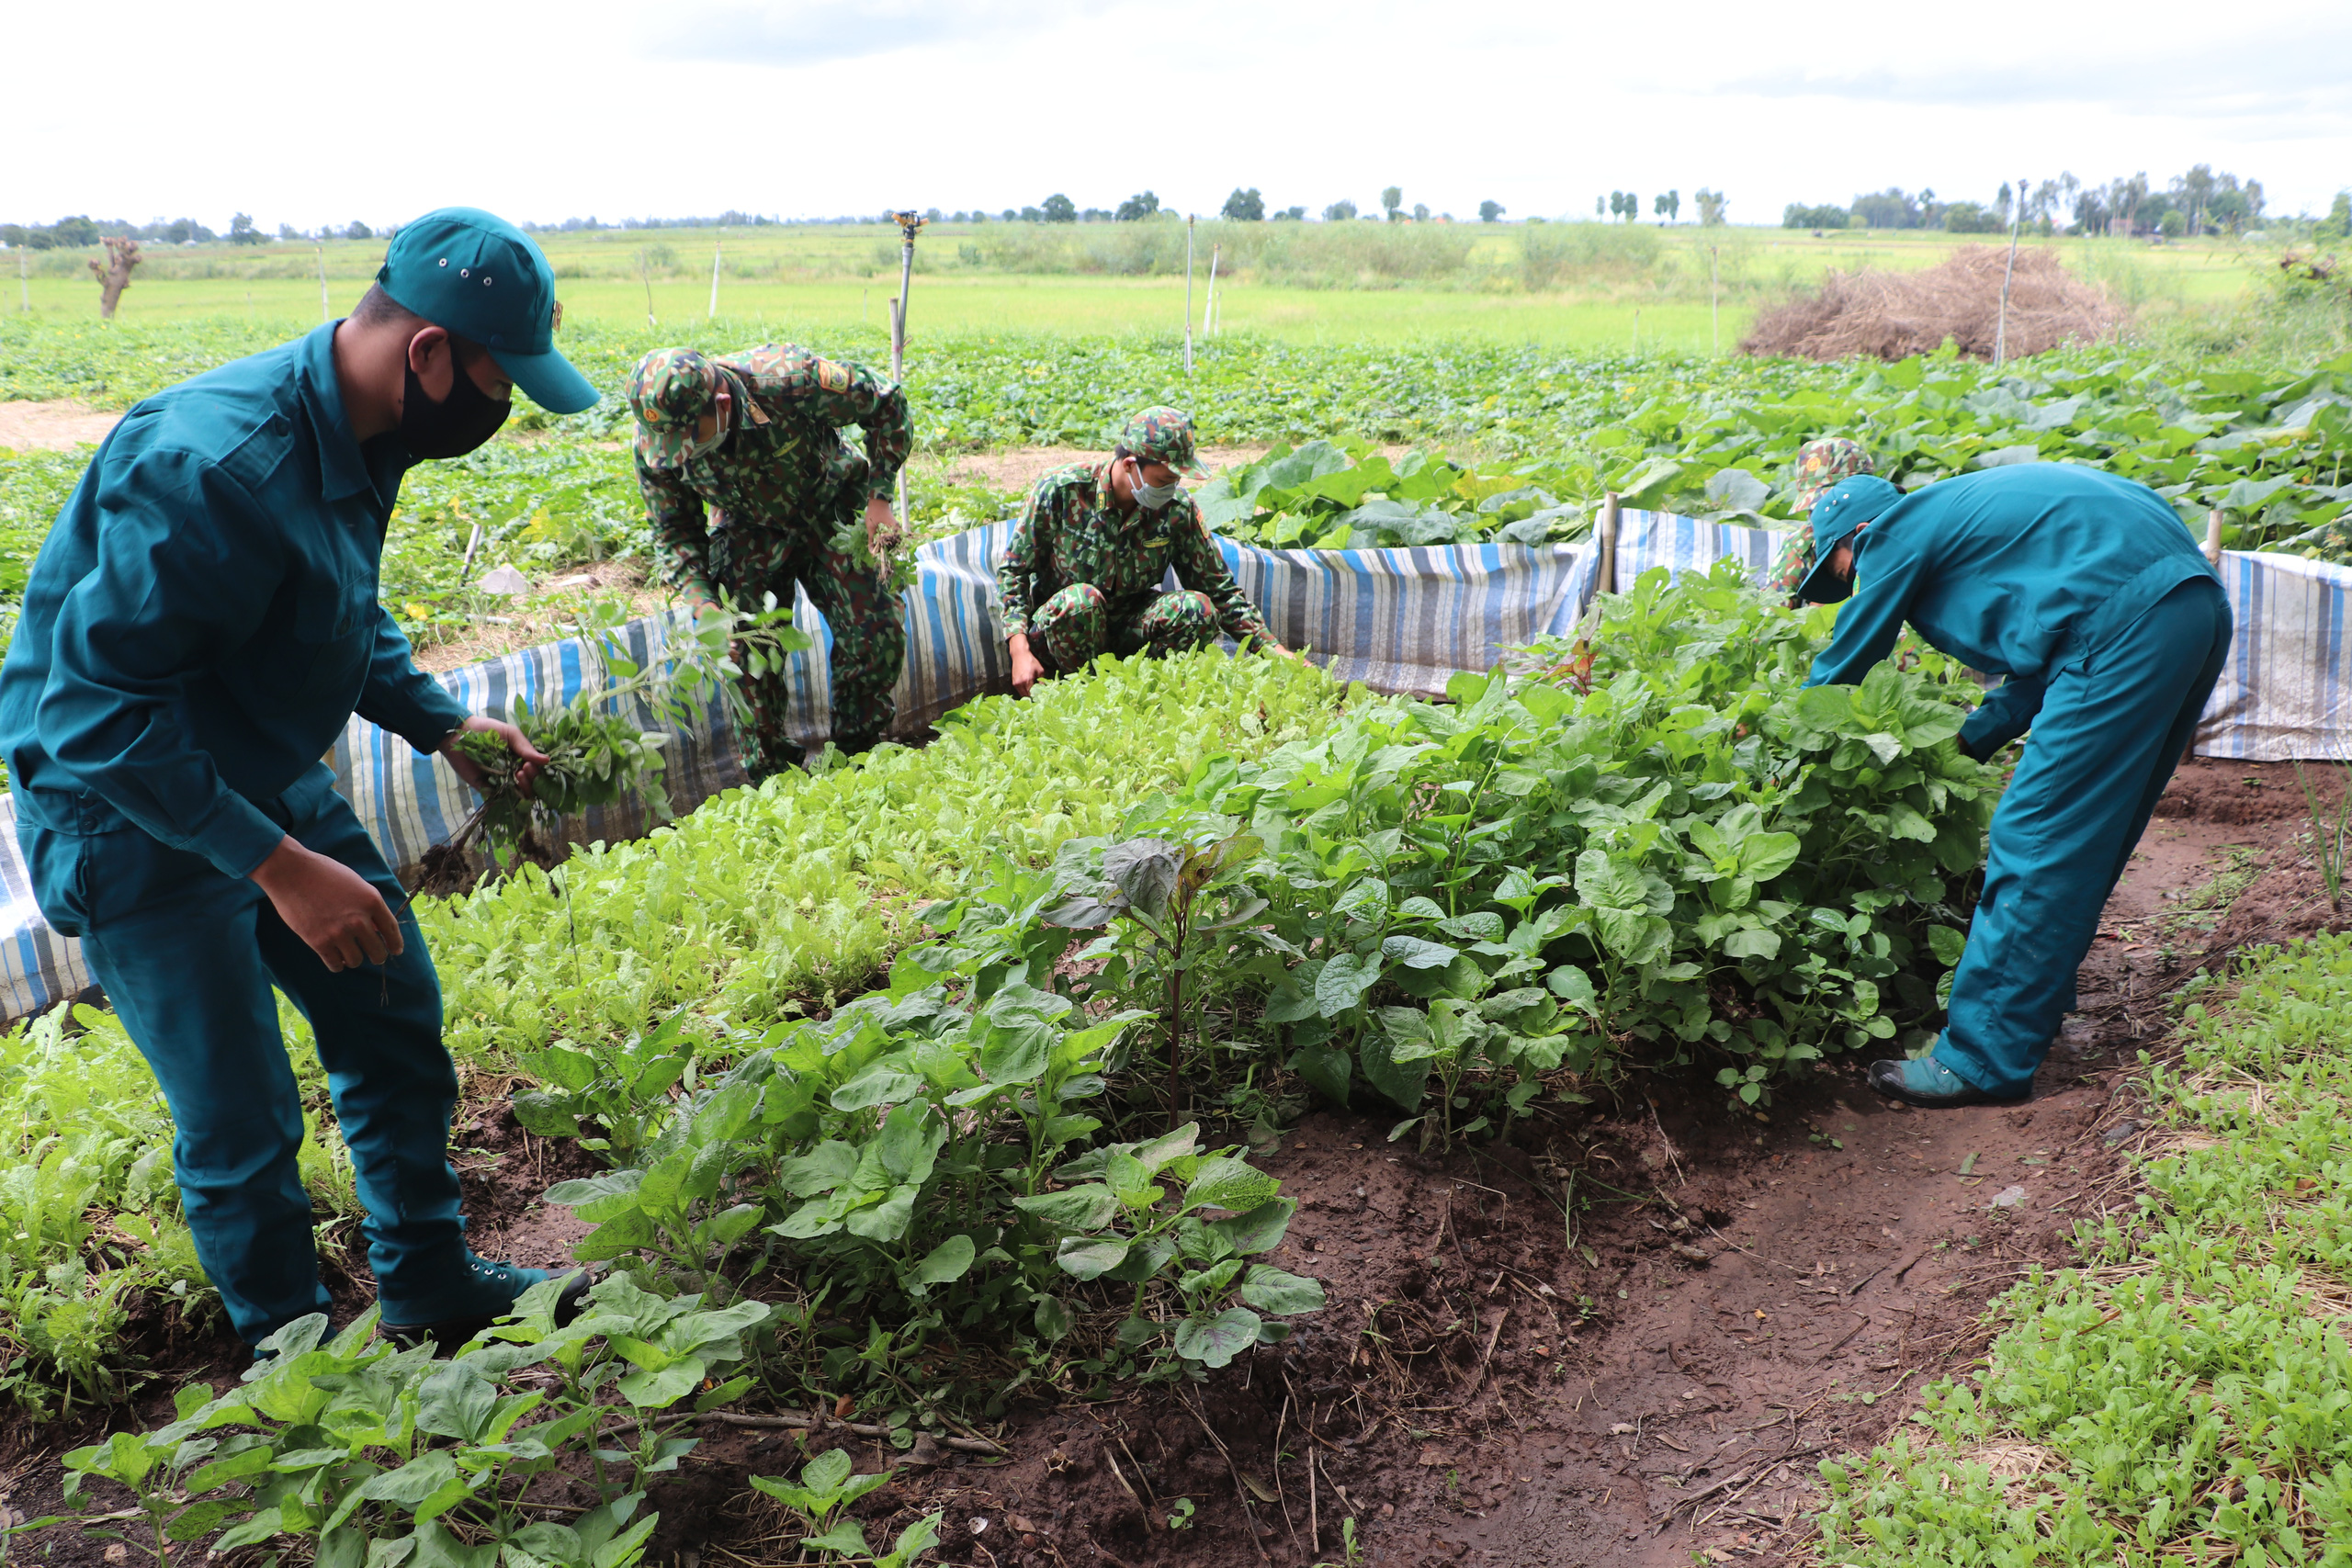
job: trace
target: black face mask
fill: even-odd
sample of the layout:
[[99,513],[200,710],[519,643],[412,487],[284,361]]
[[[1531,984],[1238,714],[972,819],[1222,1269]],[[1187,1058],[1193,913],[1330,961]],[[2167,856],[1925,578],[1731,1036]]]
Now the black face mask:
[[449,396],[436,403],[426,394],[413,365],[405,366],[405,393],[398,434],[411,453],[420,459],[444,459],[460,457],[481,446],[496,434],[511,412],[511,400],[495,401],[483,393],[456,355],[453,347],[453,380]]

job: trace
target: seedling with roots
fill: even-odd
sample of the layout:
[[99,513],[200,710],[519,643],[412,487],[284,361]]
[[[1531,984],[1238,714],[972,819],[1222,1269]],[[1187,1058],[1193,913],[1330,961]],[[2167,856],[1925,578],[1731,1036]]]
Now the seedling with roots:
[[2332,910],[2341,911],[2347,823],[2352,823],[2352,765],[2338,763],[2339,797],[2332,823],[2300,761],[2293,764],[2305,798],[2312,831],[2312,848]]

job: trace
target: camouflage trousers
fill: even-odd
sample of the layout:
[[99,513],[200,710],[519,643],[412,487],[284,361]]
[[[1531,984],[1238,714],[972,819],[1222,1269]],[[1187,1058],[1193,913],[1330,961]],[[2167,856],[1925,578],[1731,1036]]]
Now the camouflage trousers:
[[1057,674],[1077,671],[1104,652],[1128,656],[1148,650],[1156,656],[1209,646],[1217,640],[1220,628],[1215,606],[1205,594],[1191,591],[1158,592],[1136,606],[1114,610],[1102,592],[1090,583],[1073,583],[1052,595],[1031,615],[1032,650]]
[[[733,525],[714,513],[707,553],[712,583],[745,604],[757,604],[771,592],[779,604],[791,604],[797,582],[824,616],[831,632],[831,739],[843,752],[865,750],[885,736],[895,715],[894,690],[904,662],[906,637],[902,604],[883,574],[831,541],[855,511],[852,507],[842,517],[786,528],[764,525]],[[736,728],[742,761],[754,782],[803,761],[802,749],[786,733],[789,679],[780,671],[743,681],[742,690],[752,716]]]

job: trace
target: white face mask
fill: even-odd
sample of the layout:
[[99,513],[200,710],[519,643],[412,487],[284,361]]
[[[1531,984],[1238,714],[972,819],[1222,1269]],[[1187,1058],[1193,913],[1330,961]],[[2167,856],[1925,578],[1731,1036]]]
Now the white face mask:
[[1181,483],[1173,479],[1163,485],[1155,486],[1145,483],[1142,478],[1142,464],[1136,460],[1132,488],[1132,497],[1146,511],[1160,510],[1170,504],[1182,491]]

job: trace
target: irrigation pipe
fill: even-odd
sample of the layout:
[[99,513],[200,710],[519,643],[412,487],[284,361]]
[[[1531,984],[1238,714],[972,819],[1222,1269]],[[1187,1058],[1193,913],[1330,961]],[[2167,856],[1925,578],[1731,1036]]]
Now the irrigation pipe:
[[[889,216],[902,230],[901,284],[899,295],[891,305],[891,378],[895,384],[903,380],[903,361],[906,339],[906,321],[916,237],[927,220],[914,210],[903,210],[891,212]],[[905,473],[902,466],[896,481],[894,513],[903,528],[907,504]]]
[[1194,215],[1188,215],[1186,222],[1185,367],[1185,372],[1188,378],[1193,373],[1193,319]]

